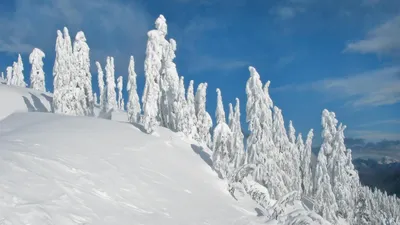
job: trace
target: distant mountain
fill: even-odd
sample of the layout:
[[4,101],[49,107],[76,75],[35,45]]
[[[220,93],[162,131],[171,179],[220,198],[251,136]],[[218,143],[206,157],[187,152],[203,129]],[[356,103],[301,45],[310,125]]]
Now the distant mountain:
[[400,162],[390,162],[379,160],[379,161],[372,159],[364,159],[360,158],[358,159],[354,159],[353,162],[356,168],[359,172],[360,180],[363,184],[372,187],[376,187],[381,190],[385,190],[389,194],[395,194],[400,197]]
[[[400,140],[384,140],[375,143],[369,142],[363,139],[355,138],[346,138],[345,143],[347,148],[352,150],[353,162],[354,166],[358,170],[361,183],[372,188],[377,188],[390,194],[395,194],[400,197]],[[317,146],[312,148],[313,154],[317,155],[321,146]]]

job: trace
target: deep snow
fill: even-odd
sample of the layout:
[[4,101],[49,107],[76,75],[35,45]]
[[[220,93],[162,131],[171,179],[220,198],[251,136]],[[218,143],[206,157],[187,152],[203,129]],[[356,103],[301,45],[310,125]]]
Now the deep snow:
[[267,222],[267,218],[262,216],[266,212],[247,196],[235,200],[227,190],[227,183],[219,178],[211,166],[210,151],[199,146],[196,142],[187,139],[180,133],[174,133],[164,128],[160,128],[152,135],[144,134],[139,126],[124,122],[127,116],[120,112],[111,115],[116,121],[96,118],[64,116],[51,113],[51,93],[41,93],[25,88],[13,87],[0,84],[0,225],[11,225],[27,224],[34,225],[55,224],[59,225],[76,224],[187,224],[289,224],[289,221],[305,220],[312,224],[329,224],[313,212],[305,210],[300,201],[286,208],[284,215],[275,220]]

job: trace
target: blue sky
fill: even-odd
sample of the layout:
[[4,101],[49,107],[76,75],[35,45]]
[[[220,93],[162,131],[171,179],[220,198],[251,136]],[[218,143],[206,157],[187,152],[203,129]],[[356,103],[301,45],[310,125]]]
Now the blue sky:
[[348,126],[346,136],[365,138],[369,140],[400,139],[400,0],[285,0],[276,1],[254,0],[56,0],[9,0],[0,2],[0,70],[4,71],[16,59],[18,52],[22,54],[25,67],[25,77],[29,74],[28,56],[34,47],[40,48],[46,53],[45,70],[48,83],[47,87],[51,89],[56,30],[67,26],[73,38],[79,29],[85,32],[91,50],[92,70],[95,84],[97,75],[94,62],[99,61],[104,65],[106,56],[115,56],[116,75],[127,76],[129,56],[135,55],[140,95],[144,87],[143,64],[148,30],[153,29],[155,20],[160,13],[166,17],[168,25],[168,37],[176,39],[178,47],[176,62],[179,74],[185,77],[186,84],[193,78],[196,86],[201,82],[208,82],[208,111],[214,116],[216,97],[215,88],[221,88],[225,105],[237,98],[241,98],[243,122],[245,117],[245,84],[249,75],[248,66],[252,65],[258,70],[263,81],[271,80],[271,95],[275,104],[283,110],[285,121],[292,120],[297,130],[304,133],[313,127],[318,141],[320,134],[320,116],[324,108],[335,111],[339,120]]

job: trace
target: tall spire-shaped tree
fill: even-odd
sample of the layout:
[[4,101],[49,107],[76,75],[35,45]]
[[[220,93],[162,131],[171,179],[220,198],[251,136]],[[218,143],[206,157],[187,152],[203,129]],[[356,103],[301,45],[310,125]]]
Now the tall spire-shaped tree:
[[240,102],[238,98],[236,98],[236,103],[234,111],[232,117],[231,125],[232,137],[232,146],[231,144],[232,152],[232,156],[231,163],[234,169],[238,168],[244,164],[245,162],[244,140],[244,136],[242,132],[242,129],[240,119],[241,114],[240,113]]
[[166,21],[163,15],[160,15],[157,19],[155,23],[156,29],[152,30],[147,33],[148,37],[147,45],[146,50],[146,55],[144,68],[145,74],[145,86],[142,98],[143,108],[143,116],[142,120],[145,130],[149,133],[153,132],[155,126],[161,123],[162,115],[161,117],[160,106],[161,102],[160,93],[160,78],[163,67],[163,55],[165,48],[164,40],[167,33],[167,26]]
[[231,159],[231,149],[232,133],[230,129],[226,123],[225,111],[224,110],[221,93],[220,89],[217,89],[217,104],[216,113],[215,113],[217,125],[214,130],[213,147],[214,151],[212,156],[214,168],[220,173],[222,177],[226,177],[230,174],[231,170],[229,163]]
[[313,135],[313,129],[311,129],[308,134],[306,142],[304,148],[302,145],[302,140],[299,144],[299,141],[297,145],[298,146],[300,153],[300,169],[302,185],[302,193],[307,196],[311,194],[313,184],[312,180],[311,165],[312,143]]
[[44,92],[46,91],[45,84],[45,74],[43,70],[43,59],[45,56],[44,52],[37,48],[34,48],[32,52],[29,57],[29,61],[32,66],[30,76],[30,81],[31,85],[30,86],[32,89]]
[[187,126],[186,130],[188,131],[188,135],[189,137],[194,139],[198,139],[197,126],[196,128],[197,120],[195,103],[194,90],[194,82],[195,81],[191,80],[187,91],[187,109],[188,119]]
[[105,88],[104,77],[104,73],[100,63],[98,62],[96,62],[96,65],[98,73],[98,78],[99,96],[99,100],[100,110],[101,112],[105,112],[106,100],[106,93],[107,89]]
[[7,85],[14,85],[12,84],[13,68],[10,66],[9,65],[6,69],[6,75],[7,81]]
[[180,131],[187,135],[191,134],[187,131],[188,114],[187,109],[187,104],[185,96],[184,76],[181,76],[179,82],[178,95],[174,105],[175,119],[175,126],[177,131]]
[[106,106],[105,108],[107,112],[118,109],[117,104],[116,93],[115,88],[116,88],[114,72],[114,58],[112,57],[107,57],[107,61],[105,69],[106,69],[106,85],[107,91],[106,98],[107,98],[106,102]]
[[212,121],[211,117],[207,111],[206,110],[206,97],[207,83],[200,83],[197,89],[196,95],[195,98],[195,106],[197,118],[197,128],[198,138],[197,140],[201,143],[206,145],[210,148],[212,144],[211,141],[211,137],[210,130],[212,127]]
[[119,76],[117,79],[118,98],[117,105],[118,103],[118,109],[120,110],[124,110],[124,102],[122,93],[123,85],[123,80],[122,76]]
[[134,57],[132,56],[131,55],[128,70],[129,75],[128,80],[127,86],[128,96],[127,110],[128,112],[128,118],[131,123],[138,123],[140,120],[141,107],[139,101],[139,97],[137,91],[137,84],[136,79],[137,76],[135,70],[135,66]]
[[74,60],[75,67],[72,69],[76,72],[73,74],[76,85],[76,97],[80,106],[83,111],[82,114],[88,116],[94,116],[94,106],[92,86],[92,76],[90,70],[90,49],[86,41],[87,41],[85,35],[83,31],[79,31],[76,35],[73,48]]

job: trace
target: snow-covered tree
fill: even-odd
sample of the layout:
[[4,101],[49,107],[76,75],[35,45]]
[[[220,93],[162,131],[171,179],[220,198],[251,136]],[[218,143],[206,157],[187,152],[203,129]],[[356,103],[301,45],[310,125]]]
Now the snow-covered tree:
[[334,136],[336,132],[336,125],[337,121],[334,120],[332,114],[325,110],[324,109],[322,117],[322,123],[323,129],[322,134],[323,142],[319,153],[317,159],[317,163],[315,171],[313,188],[313,192],[315,201],[315,211],[329,221],[335,223],[337,220],[336,212],[338,211],[338,207],[335,196],[333,192],[329,170],[327,167],[328,163],[327,155],[332,154],[332,148],[331,144]]
[[128,69],[128,73],[129,75],[127,84],[128,98],[127,108],[128,114],[128,118],[131,123],[138,123],[140,120],[141,108],[137,91],[137,83],[136,79],[137,75],[135,71],[135,66],[134,57],[132,56],[131,55]]
[[187,129],[188,115],[187,108],[187,104],[185,96],[184,76],[181,76],[179,82],[178,94],[177,99],[174,104],[175,119],[175,123],[174,127],[175,127],[177,131],[180,131],[187,135],[189,135],[189,133]]
[[288,133],[289,131],[288,137],[289,141],[288,146],[289,144],[289,154],[290,158],[287,158],[290,160],[288,160],[290,164],[288,170],[288,174],[291,178],[292,182],[292,186],[291,191],[297,191],[300,195],[302,191],[301,186],[302,181],[301,180],[301,174],[300,170],[301,164],[301,152],[304,148],[304,143],[302,139],[302,135],[300,133],[299,135],[297,139],[296,140],[295,133],[295,129],[293,125],[292,121],[289,121],[289,128]]
[[235,107],[234,112],[232,112],[231,126],[230,128],[232,132],[232,145],[231,143],[232,153],[231,164],[234,169],[236,169],[243,165],[245,162],[244,140],[240,118],[241,114],[240,113],[240,102],[238,98],[236,98],[236,103]]
[[6,69],[6,73],[7,85],[12,85],[12,81],[13,71],[12,72],[13,68],[10,66],[9,65]]
[[308,134],[305,146],[302,145],[302,140],[298,138],[297,146],[300,151],[300,165],[301,181],[302,193],[307,196],[311,194],[313,182],[312,180],[311,165],[312,143],[313,135],[313,129],[311,129]]
[[268,89],[270,82],[267,82],[263,90],[261,81],[258,73],[255,68],[250,66],[249,69],[250,73],[250,77],[246,85],[247,102],[246,107],[246,120],[248,123],[250,134],[247,140],[247,163],[255,166],[253,177],[256,181],[266,186],[269,191],[272,198],[277,199],[288,193],[288,190],[285,181],[290,180],[285,173],[284,174],[277,164],[278,156],[278,151],[275,147],[272,137],[272,120],[271,111],[272,101],[269,97]]
[[213,154],[212,156],[214,169],[220,173],[223,178],[227,177],[231,173],[231,169],[229,163],[232,159],[231,150],[232,133],[229,127],[226,123],[225,111],[224,110],[221,93],[220,89],[217,89],[217,106],[215,115],[217,124],[214,130],[213,145]]
[[149,133],[153,132],[155,126],[161,123],[162,118],[160,110],[160,90],[161,92],[160,85],[161,73],[163,69],[163,56],[165,49],[165,37],[167,33],[167,26],[166,21],[163,15],[160,15],[157,19],[155,23],[156,29],[152,30],[147,33],[148,37],[147,45],[146,50],[146,55],[144,68],[145,74],[145,86],[142,98],[143,108],[143,116],[142,120],[145,130]]
[[187,98],[186,96],[187,102],[187,113],[188,119],[187,126],[186,130],[188,131],[188,136],[189,138],[198,139],[197,126],[196,128],[197,120],[195,103],[194,90],[194,82],[195,81],[191,80],[187,91]]
[[105,87],[104,79],[104,75],[103,70],[100,63],[98,62],[96,62],[96,65],[98,73],[98,78],[99,96],[99,103],[101,112],[105,112],[107,110],[105,109],[106,103],[106,98],[107,90]]
[[110,112],[109,111],[118,109],[118,107],[115,88],[116,89],[115,79],[114,70],[114,58],[112,57],[107,57],[106,65],[105,70],[106,68],[106,107],[105,105],[106,112]]
[[4,73],[5,72],[1,72],[1,79],[4,80],[5,80]]
[[118,105],[118,109],[123,110],[124,110],[123,105],[124,100],[123,97],[122,93],[123,85],[123,80],[122,76],[119,76],[117,79],[117,83],[118,95],[118,99],[117,103]]
[[264,164],[267,156],[265,151],[273,149],[267,149],[266,147],[267,145],[272,146],[273,143],[266,143],[265,135],[263,128],[265,121],[264,112],[271,110],[266,107],[264,96],[265,97],[262,87],[262,83],[260,77],[258,73],[254,67],[249,67],[250,77],[247,82],[246,87],[247,100],[246,111],[246,119],[249,128],[250,134],[247,140],[247,147],[248,163],[253,164]]
[[228,125],[232,131],[232,125],[234,114],[233,107],[232,103],[229,103],[229,107],[228,120]]
[[94,105],[97,105],[98,104],[97,95],[94,91],[93,94],[93,99]]
[[206,83],[200,83],[198,86],[196,93],[195,100],[195,107],[197,118],[197,135],[198,133],[197,141],[210,147],[212,146],[210,130],[211,129],[213,125],[211,117],[207,111],[206,110],[206,92],[208,84]]
[[31,84],[30,86],[32,89],[44,92],[46,91],[45,84],[45,74],[43,70],[43,59],[45,55],[43,51],[35,47],[29,57],[29,62],[32,66],[30,76],[30,80]]
[[54,112],[57,113],[62,113],[63,105],[64,104],[62,100],[63,96],[63,90],[65,83],[66,85],[65,78],[66,80],[65,73],[65,61],[63,58],[65,53],[64,52],[64,39],[62,34],[60,30],[57,30],[57,37],[55,49],[56,55],[53,70],[53,89],[54,87],[53,96],[53,104]]
[[177,100],[179,93],[179,78],[176,67],[175,63],[173,61],[176,56],[175,53],[177,46],[175,40],[170,39],[169,43],[161,39],[161,42],[164,47],[163,63],[162,71],[160,81],[161,94],[160,99],[160,110],[162,122],[162,125],[173,130],[177,130],[175,120],[176,122],[177,113],[174,109],[174,105]]
[[26,87],[27,85],[24,80],[23,70],[24,70],[23,64],[20,53],[18,56],[18,61],[13,63],[12,69],[12,73],[11,82],[10,80],[11,85],[22,87]]
[[85,35],[83,31],[79,31],[76,35],[73,48],[74,60],[75,65],[73,69],[74,73],[73,72],[74,79],[76,83],[76,97],[80,108],[83,110],[82,114],[88,116],[93,116],[94,114],[93,92],[92,89],[92,76],[90,70],[90,59],[89,52],[90,54],[90,49],[86,41],[87,41]]

